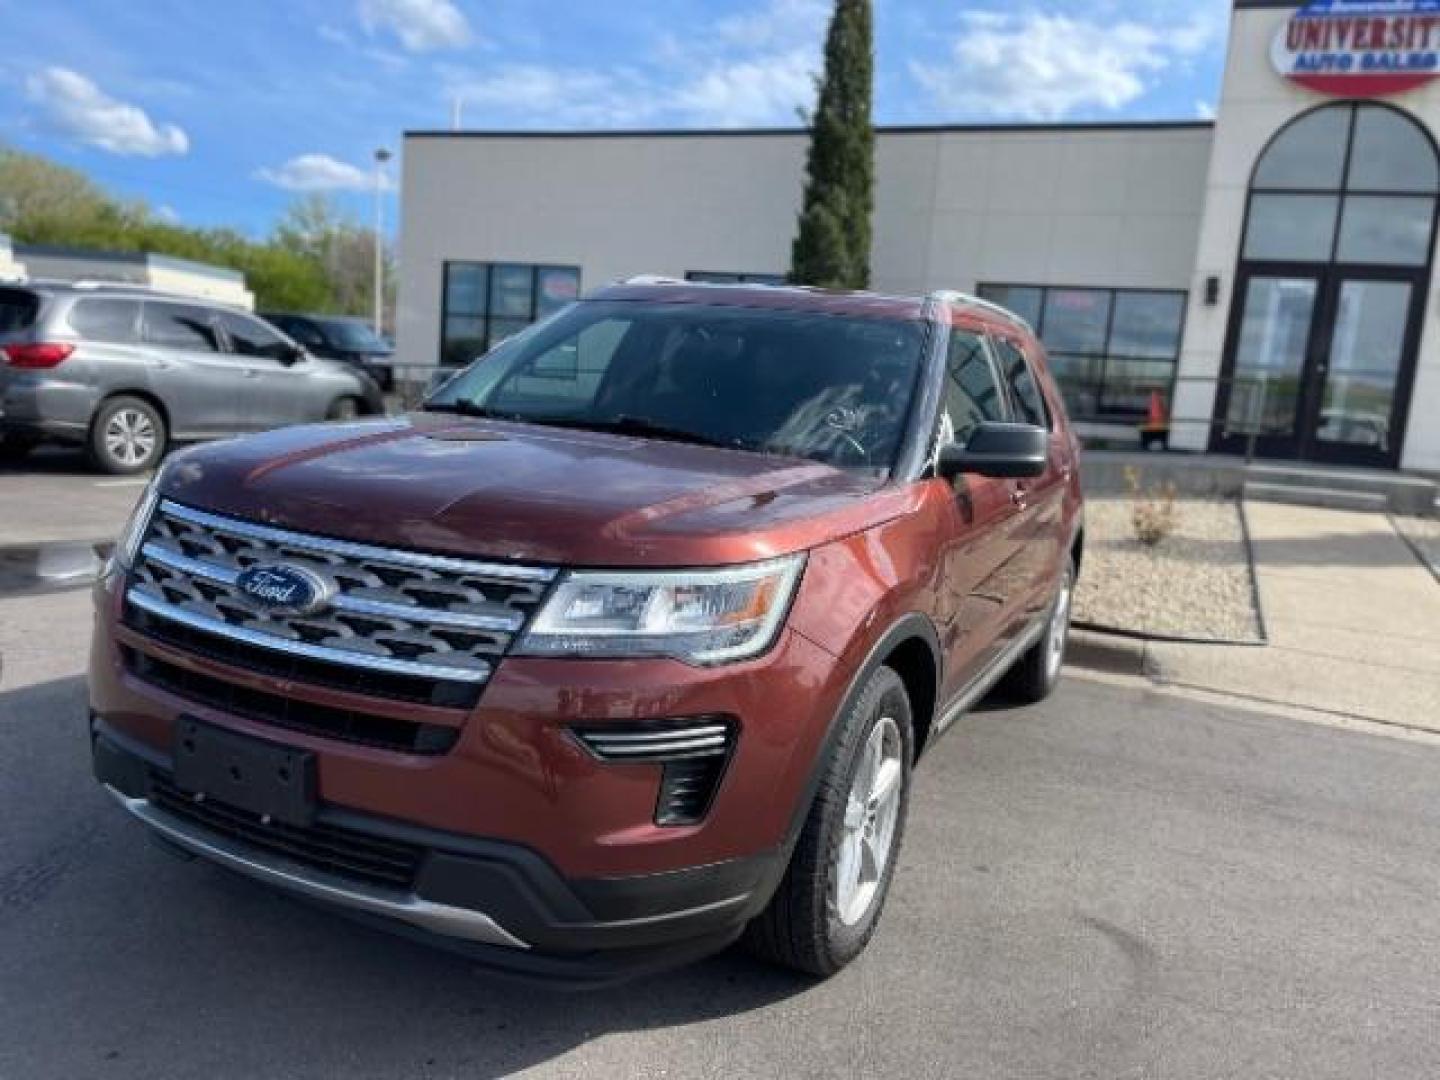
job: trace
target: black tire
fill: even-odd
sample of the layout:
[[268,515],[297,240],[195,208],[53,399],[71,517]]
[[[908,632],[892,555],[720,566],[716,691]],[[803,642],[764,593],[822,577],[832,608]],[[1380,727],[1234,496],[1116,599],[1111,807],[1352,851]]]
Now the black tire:
[[38,444],[38,440],[13,435],[0,436],[0,464],[13,464],[22,461]]
[[1002,690],[1009,697],[1023,704],[1039,703],[1049,697],[1059,682],[1068,638],[1071,604],[1076,575],[1073,559],[1067,556],[1061,581],[1046,617],[1045,629],[1040,640],[1017,661],[1003,681]]
[[356,419],[361,415],[362,409],[361,401],[354,397],[346,396],[338,399],[332,403],[327,413],[327,419],[333,421],[348,421]]
[[[752,954],[773,963],[819,977],[831,976],[856,958],[866,948],[881,915],[902,845],[907,812],[914,747],[912,709],[903,682],[893,669],[881,666],[874,672],[840,723],[838,737],[785,874],[767,908],[747,927],[742,943]],[[857,834],[846,822],[850,794],[874,731],[887,720],[892,721],[900,739],[898,804],[888,855],[862,915],[847,922],[842,916],[838,903],[841,844]]]
[[121,394],[103,402],[92,421],[88,442],[89,457],[96,468],[107,473],[118,475],[134,474],[154,468],[165,455],[168,441],[168,430],[163,416],[155,406],[141,398]]

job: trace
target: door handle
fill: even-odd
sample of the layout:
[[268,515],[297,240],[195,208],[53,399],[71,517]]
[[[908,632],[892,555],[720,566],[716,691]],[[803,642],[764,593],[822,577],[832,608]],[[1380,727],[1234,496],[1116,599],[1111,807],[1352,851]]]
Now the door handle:
[[1010,497],[1013,504],[1018,508],[1024,508],[1026,497],[1026,493],[1025,489],[1017,487],[1011,491]]
[[252,368],[244,369],[244,377],[253,379],[258,377],[258,372]]

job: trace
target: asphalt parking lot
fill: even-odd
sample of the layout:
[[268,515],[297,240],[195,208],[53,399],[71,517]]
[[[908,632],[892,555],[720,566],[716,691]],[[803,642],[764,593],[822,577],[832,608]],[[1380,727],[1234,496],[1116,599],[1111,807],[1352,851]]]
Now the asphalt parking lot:
[[0,1077],[436,1077],[547,1076],[1262,1077],[1433,1077],[1440,1057],[1440,921],[1440,802],[1434,795],[1440,748],[1226,709],[1073,674],[1053,702],[1032,711],[989,706],[958,724],[920,770],[902,869],[881,930],[866,957],[828,984],[811,985],[730,954],[657,979],[591,994],[556,993],[485,977],[459,959],[354,925],[198,863],[182,863],[158,849],[97,790],[87,773],[81,672],[89,615],[83,592],[0,601],[0,903]]

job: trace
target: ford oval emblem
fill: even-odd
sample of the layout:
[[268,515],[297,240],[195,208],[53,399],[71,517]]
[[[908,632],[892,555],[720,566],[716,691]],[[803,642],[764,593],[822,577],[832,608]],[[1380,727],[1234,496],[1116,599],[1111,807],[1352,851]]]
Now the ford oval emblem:
[[285,564],[260,564],[248,568],[240,573],[236,580],[236,587],[248,598],[267,608],[297,614],[308,614],[325,605],[334,593],[334,586],[320,575],[307,568]]

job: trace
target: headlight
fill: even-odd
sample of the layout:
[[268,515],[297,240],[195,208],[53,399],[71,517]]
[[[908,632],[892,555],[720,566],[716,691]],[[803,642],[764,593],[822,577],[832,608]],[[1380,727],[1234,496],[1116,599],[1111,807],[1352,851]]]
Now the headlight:
[[155,474],[119,535],[107,570],[117,567],[124,569],[130,568],[138,552],[159,499],[160,480],[164,473],[163,469]]
[[527,655],[629,657],[667,656],[700,665],[739,660],[756,655],[769,648],[787,611],[804,563],[802,555],[762,563],[714,570],[621,573],[578,571],[566,575],[539,613],[516,652]]

